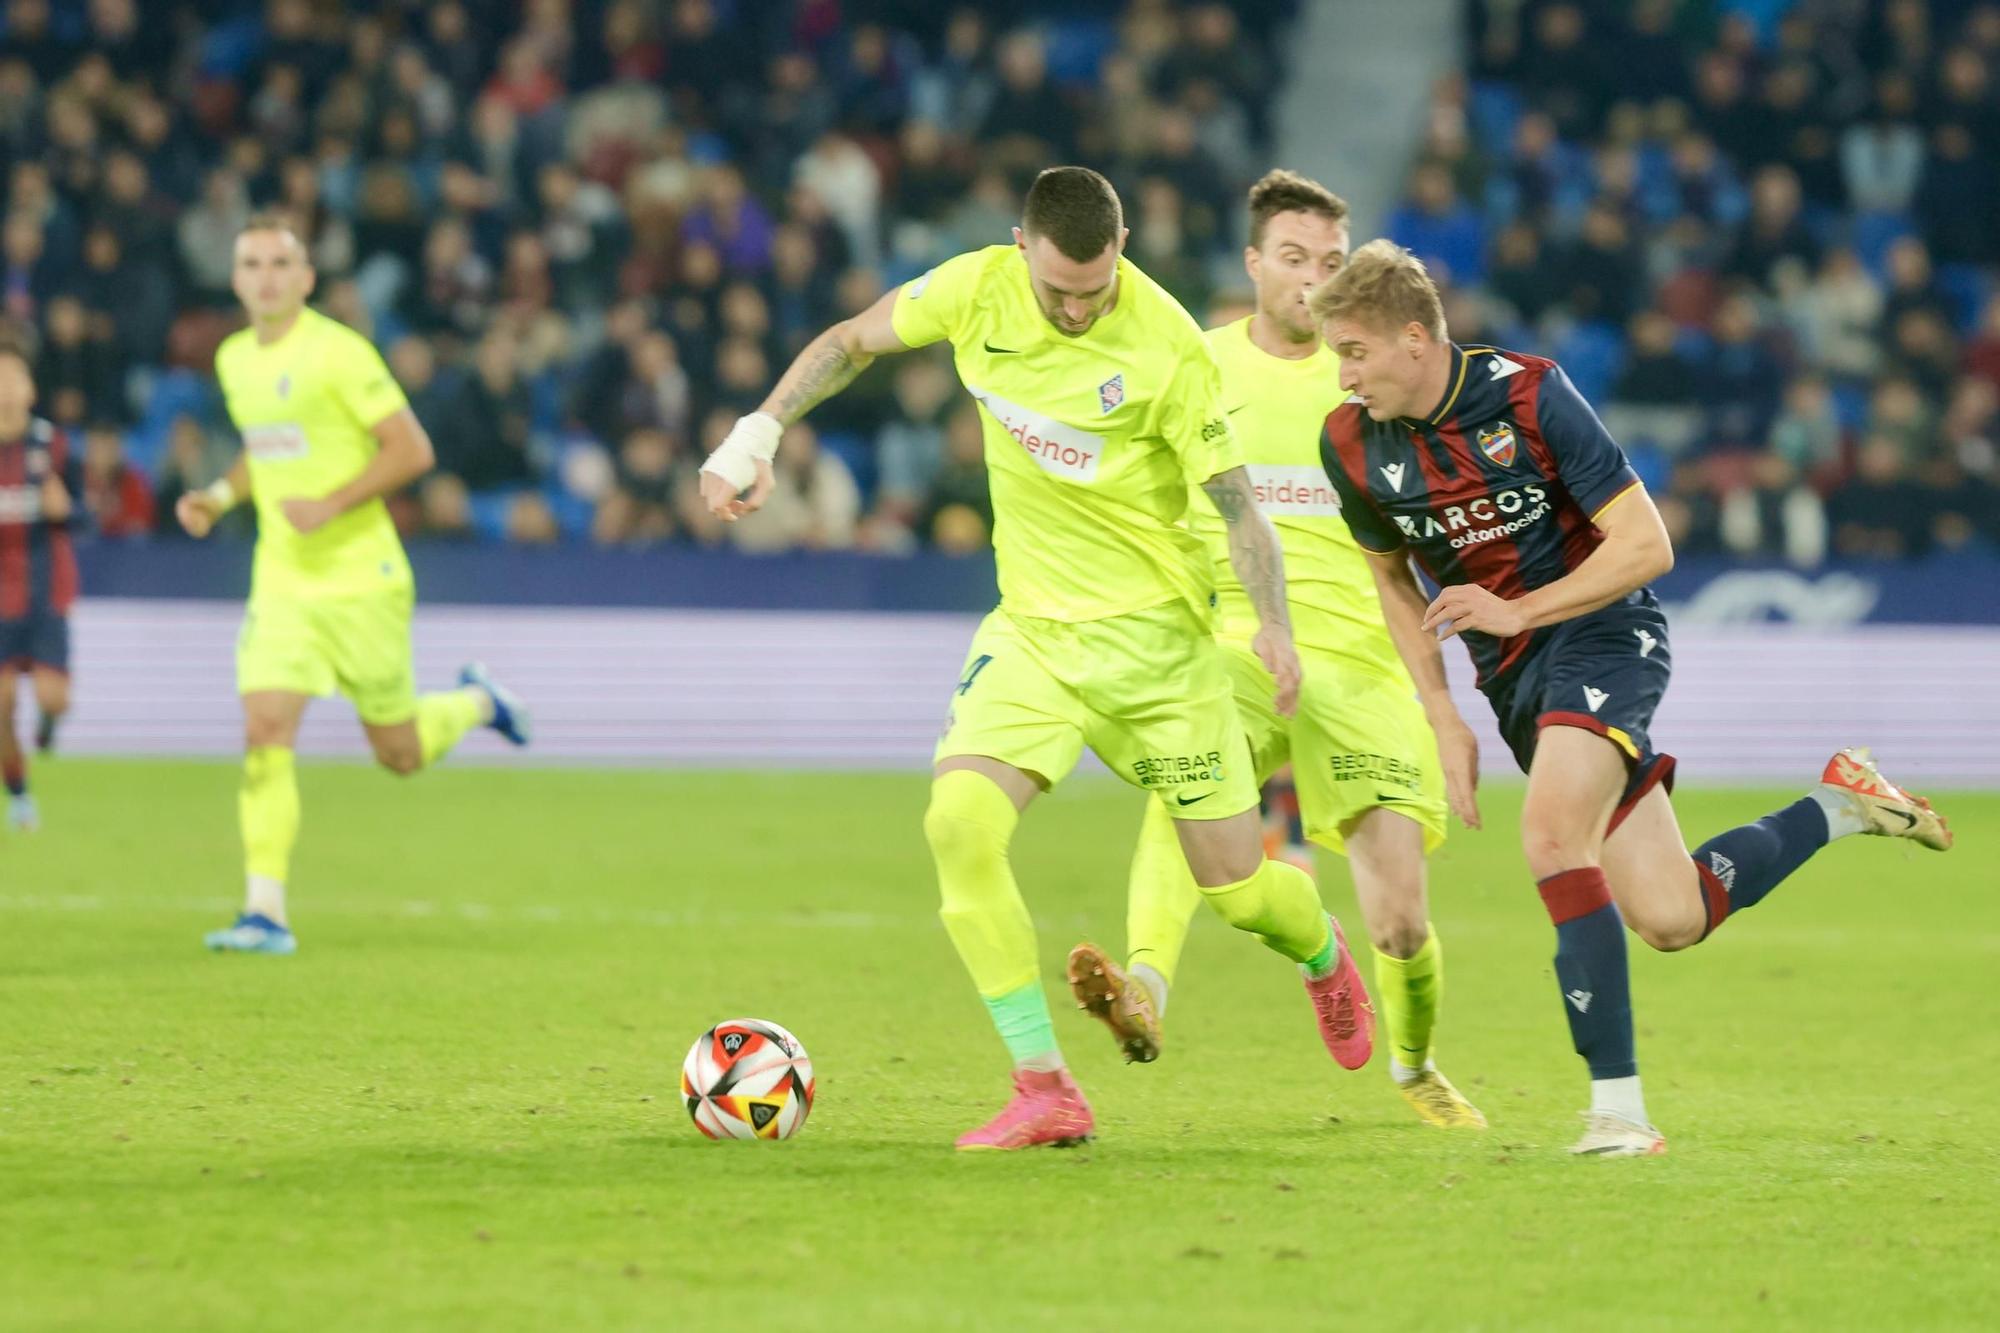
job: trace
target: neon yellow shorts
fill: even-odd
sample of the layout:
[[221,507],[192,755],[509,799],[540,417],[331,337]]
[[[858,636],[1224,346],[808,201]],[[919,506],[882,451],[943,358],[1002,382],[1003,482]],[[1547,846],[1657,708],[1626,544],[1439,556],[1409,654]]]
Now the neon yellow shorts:
[[1224,657],[1204,618],[1179,602],[1104,620],[1070,623],[1014,616],[996,609],[981,623],[968,653],[935,760],[962,755],[985,755],[1034,774],[1052,786],[1073,770],[1086,744],[1124,781],[1161,796],[1176,819],[1206,820],[1230,817],[1256,807],[1259,793]]
[[404,586],[373,595],[305,600],[266,598],[252,601],[246,609],[237,646],[238,692],[283,691],[324,697],[339,692],[350,699],[363,723],[382,725],[399,723],[414,716],[416,698],[411,642],[414,588]]
[[1274,709],[1275,684],[1246,641],[1226,639],[1220,641],[1260,783],[1290,761],[1307,838],[1335,851],[1344,851],[1345,834],[1367,810],[1385,806],[1416,821],[1424,830],[1427,853],[1445,840],[1447,808],[1435,738],[1410,684],[1326,653],[1302,653],[1303,678],[1298,709],[1293,719],[1281,718]]

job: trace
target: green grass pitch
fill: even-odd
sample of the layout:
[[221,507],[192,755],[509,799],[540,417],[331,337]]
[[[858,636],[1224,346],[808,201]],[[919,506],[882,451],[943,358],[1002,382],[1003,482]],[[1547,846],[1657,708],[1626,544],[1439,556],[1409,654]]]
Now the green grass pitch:
[[[1961,842],[1947,857],[1859,838],[1841,843],[1703,947],[1671,958],[1633,945],[1642,1068],[1671,1156],[1623,1163],[1568,1159],[1585,1093],[1551,978],[1552,937],[1516,851],[1514,791],[1487,792],[1488,833],[1456,835],[1433,864],[1433,899],[1448,966],[1440,1061],[1494,1122],[1486,1135],[1451,1136],[1414,1121],[1379,1066],[1345,1075],[1323,1055],[1297,980],[1276,957],[1204,918],[1191,942],[1161,1064],[1124,1067],[1106,1035],[1052,992],[1064,1046],[1099,1114],[1099,1141],[1078,1151],[957,1157],[948,1145],[1005,1095],[1005,1058],[935,916],[918,776],[447,769],[406,783],[360,767],[308,764],[292,907],[302,949],[294,959],[207,956],[198,937],[233,911],[238,883],[232,765],[57,761],[36,769],[46,831],[0,838],[0,1328],[868,1329],[1970,1328],[1992,1318],[2000,1274],[1995,1045],[2000,795],[1938,793]],[[1101,778],[1067,787],[1029,814],[1015,858],[1052,979],[1077,938],[1122,945],[1123,866],[1139,816],[1133,794]],[[709,1144],[676,1097],[679,1060],[707,1024],[747,1014],[789,1025],[816,1059],[820,1101],[801,1137],[786,1144]],[[1766,811],[1782,792],[1694,791],[1679,803],[1695,837]],[[1343,868],[1328,859],[1328,901],[1352,914]]]

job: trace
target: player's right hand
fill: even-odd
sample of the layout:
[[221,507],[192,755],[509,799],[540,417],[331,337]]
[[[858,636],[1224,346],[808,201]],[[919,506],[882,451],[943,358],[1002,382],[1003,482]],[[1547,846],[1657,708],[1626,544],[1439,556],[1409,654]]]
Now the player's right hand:
[[198,539],[204,538],[209,534],[220,515],[220,511],[211,498],[200,492],[189,492],[183,494],[177,501],[175,509],[176,517],[189,536]]
[[1273,678],[1276,688],[1274,702],[1275,711],[1282,717],[1292,717],[1296,711],[1303,670],[1289,628],[1265,626],[1260,628],[1252,643],[1253,650]]
[[762,506],[774,485],[773,464],[759,460],[754,463],[755,477],[747,492],[741,492],[728,481],[714,472],[704,471],[700,474],[701,497],[710,512],[729,523]]
[[1446,790],[1448,806],[1468,829],[1477,830],[1483,825],[1477,803],[1477,789],[1479,773],[1478,743],[1474,733],[1461,719],[1441,725],[1434,725]]
[[784,427],[777,417],[762,411],[740,417],[702,466],[700,473],[701,497],[712,514],[730,523],[762,506],[775,484],[772,465]]

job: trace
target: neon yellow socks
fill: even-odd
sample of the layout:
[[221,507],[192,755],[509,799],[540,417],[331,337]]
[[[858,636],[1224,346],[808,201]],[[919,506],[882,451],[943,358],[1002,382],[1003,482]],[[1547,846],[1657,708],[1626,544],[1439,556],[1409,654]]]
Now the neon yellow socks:
[[1045,996],[1040,986],[1034,928],[1011,871],[1008,846],[1020,816],[1009,796],[987,776],[967,770],[953,770],[936,778],[923,824],[937,871],[941,900],[940,916],[1017,1066],[1051,1071],[1062,1067]]
[[284,921],[283,888],[301,821],[301,814],[293,751],[283,746],[254,747],[246,753],[239,795],[239,815],[247,879],[251,887],[248,909],[269,916],[280,923]]
[[1287,863],[1266,859],[1253,876],[1232,885],[1199,888],[1200,893],[1230,925],[1257,935],[1269,947],[1297,963],[1330,965],[1334,947],[1331,928],[1313,879],[1302,870]]
[[1422,945],[1409,959],[1398,959],[1377,949],[1375,953],[1376,999],[1383,1016],[1391,1044],[1392,1072],[1400,1082],[1412,1078],[1425,1067],[1431,1056],[1433,1033],[1441,1001],[1443,974],[1441,946],[1433,926]]
[[484,692],[473,686],[422,695],[417,701],[415,718],[424,765],[429,766],[449,753],[469,730],[485,723],[488,703]]
[[[1128,970],[1136,972],[1154,992],[1156,1011],[1163,1010],[1166,989],[1171,985],[1201,893],[1186,862],[1172,818],[1158,798],[1148,798],[1128,879],[1128,911],[1127,922]],[[1158,988],[1145,974],[1148,970],[1160,981]]]

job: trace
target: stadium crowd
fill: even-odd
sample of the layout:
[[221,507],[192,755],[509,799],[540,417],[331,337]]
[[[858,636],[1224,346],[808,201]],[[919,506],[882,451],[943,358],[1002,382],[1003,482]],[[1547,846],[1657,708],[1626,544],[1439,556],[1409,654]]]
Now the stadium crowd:
[[[814,332],[946,255],[1006,236],[1027,177],[1052,160],[1101,165],[1126,197],[1136,260],[1201,316],[1229,305],[1240,282],[1240,192],[1272,162],[1272,99],[1289,1],[1079,0],[1056,7],[891,0],[410,0],[344,5],[311,0],[6,0],[0,15],[0,314],[36,333],[43,411],[83,440],[96,530],[106,537],[174,536],[173,498],[218,476],[236,447],[209,374],[215,344],[239,322],[227,287],[233,234],[254,207],[282,204],[305,222],[323,307],[379,343],[437,445],[439,470],[393,506],[405,534],[430,539],[975,551],[991,524],[975,413],[940,353],[896,358],[794,427],[779,456],[779,491],[757,524],[717,525],[694,500],[697,461]],[[2000,410],[2000,91],[2000,6],[1918,0],[1468,1],[1470,67],[1437,87],[1406,198],[1386,227],[1446,279],[1453,335],[1556,355],[1634,455],[1686,550],[1818,560],[2000,543],[1995,439]]]
[[1739,0],[1729,3],[1468,0],[1470,71],[1435,88],[1422,151],[1388,230],[1450,279],[1453,336],[1546,352],[1562,362],[1639,464],[1683,552],[1775,557],[1810,566],[1831,555],[1895,557],[2000,543],[2000,292],[2000,5],[1928,0]]
[[1289,4],[1072,3],[1028,26],[1020,4],[933,4],[920,0],[394,0],[373,4],[7,0],[0,44],[0,154],[5,157],[4,314],[38,333],[42,410],[86,441],[90,507],[104,536],[171,535],[173,498],[216,477],[236,447],[208,374],[217,341],[239,322],[228,290],[233,236],[253,207],[280,205],[304,221],[323,308],[378,342],[437,446],[439,469],[394,507],[405,533],[433,539],[733,543],[748,549],[982,547],[990,521],[977,423],[945,360],[927,354],[880,367],[792,432],[779,458],[779,491],[758,523],[723,528],[695,502],[696,463],[811,335],[945,256],[1008,236],[1026,180],[1048,162],[1081,159],[1105,166],[1129,201],[1139,262],[1198,311],[1233,260],[1240,192],[1267,165],[1274,26]]

